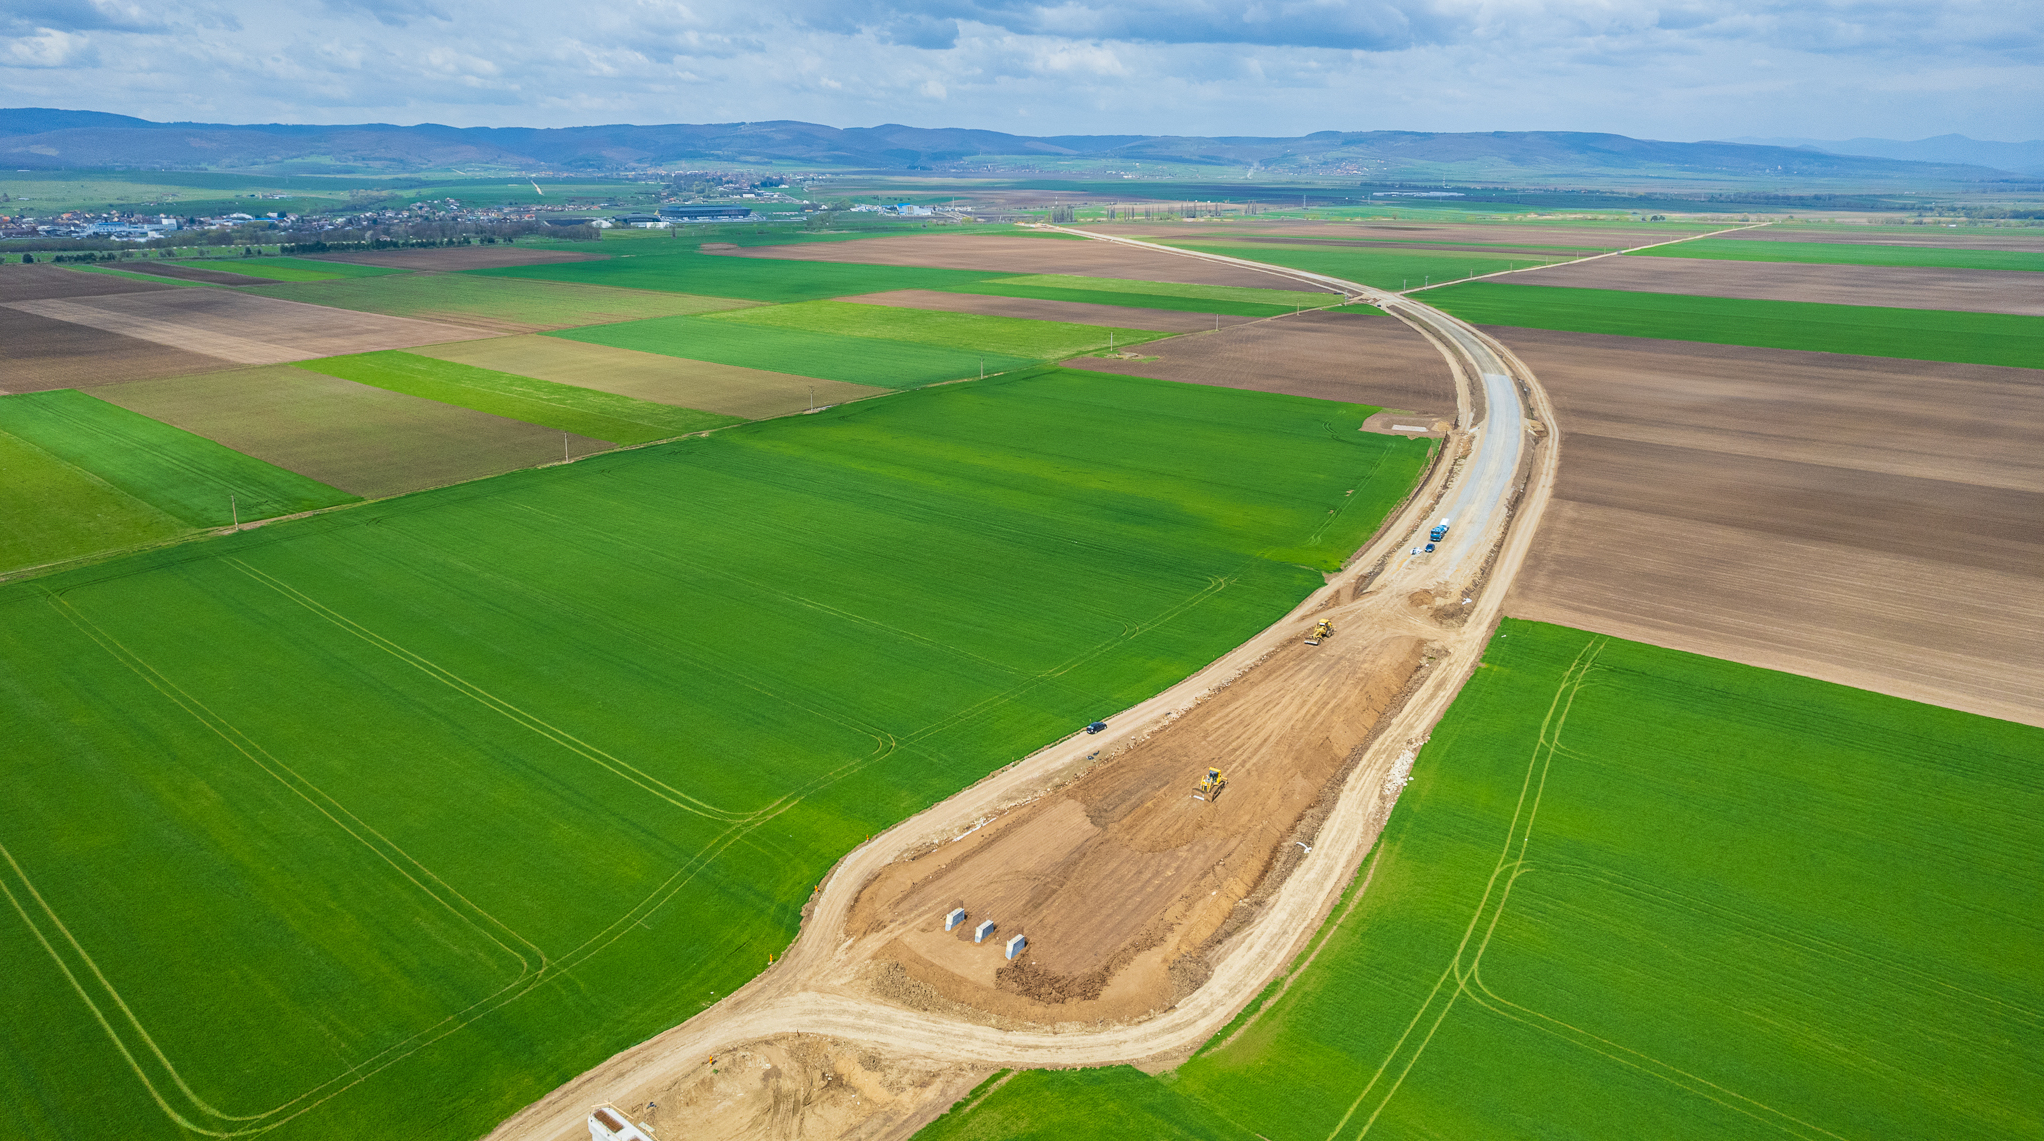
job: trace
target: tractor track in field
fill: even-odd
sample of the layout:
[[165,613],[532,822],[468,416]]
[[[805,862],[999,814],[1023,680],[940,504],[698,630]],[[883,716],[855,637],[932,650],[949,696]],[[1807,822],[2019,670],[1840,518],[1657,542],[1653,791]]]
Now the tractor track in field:
[[[1459,319],[1398,294],[1327,276],[1083,231],[1068,232],[1291,278],[1373,304],[1421,333],[1444,354],[1456,377],[1458,416],[1438,461],[1406,505],[1344,569],[1287,616],[1183,682],[1113,717],[1105,734],[1067,738],[1014,763],[852,850],[820,884],[796,941],[779,962],[707,1010],[573,1079],[496,1127],[488,1141],[560,1141],[588,1137],[587,1117],[598,1105],[614,1105],[661,1136],[906,1137],[998,1068],[1174,1064],[1206,1042],[1292,963],[1332,910],[1384,823],[1396,794],[1395,766],[1419,747],[1476,667],[1553,489],[1559,458],[1553,409],[1536,378],[1510,351]],[[1212,974],[1167,1009],[1121,1023],[1016,1025],[939,1006],[919,1010],[877,997],[871,986],[874,940],[853,938],[848,924],[861,893],[889,866],[942,845],[1073,780],[1093,761],[1152,737],[1230,683],[1255,685],[1257,667],[1323,617],[1334,619],[1344,641],[1405,635],[1425,638],[1438,663],[1418,671],[1403,704],[1387,712],[1339,786],[1310,849],[1250,920],[1206,955]],[[1455,523],[1436,555],[1412,557],[1430,521],[1447,514]],[[1353,667],[1353,659],[1332,653],[1317,659],[1330,671]]]

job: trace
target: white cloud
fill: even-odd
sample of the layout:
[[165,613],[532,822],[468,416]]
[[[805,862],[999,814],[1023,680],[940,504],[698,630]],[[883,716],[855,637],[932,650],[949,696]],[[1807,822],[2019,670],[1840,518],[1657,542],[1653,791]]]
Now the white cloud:
[[797,119],[849,126],[921,117],[918,126],[985,126],[1056,133],[1300,134],[1315,130],[1593,130],[1672,139],[1759,135],[1918,137],[1950,131],[2002,139],[2044,136],[2044,36],[2026,5],[1982,0],[1287,0],[972,0],[885,0],[855,8],[834,0],[795,0],[773,7],[722,0],[635,0],[571,11],[537,0],[322,0],[316,5],[253,8],[220,0],[10,0],[0,11],[0,103],[114,111],[162,120],[441,123],[516,126]]

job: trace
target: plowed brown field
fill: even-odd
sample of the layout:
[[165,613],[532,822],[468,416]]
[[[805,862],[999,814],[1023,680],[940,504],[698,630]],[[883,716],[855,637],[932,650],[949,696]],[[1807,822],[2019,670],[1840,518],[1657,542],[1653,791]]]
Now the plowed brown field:
[[1083,275],[1189,284],[1207,284],[1321,292],[1297,282],[1261,272],[1082,239],[1059,239],[997,235],[903,236],[717,251],[727,256],[976,270],[994,273]]
[[2044,724],[2044,448],[2044,394],[2027,370],[1865,358],[1516,329],[1492,329],[1538,373],[1556,401],[1564,458],[1555,501],[1506,604],[1508,612],[2033,724]]
[[[93,395],[216,441],[234,449],[363,497],[387,496],[535,466],[563,458],[563,432],[286,366],[270,366],[96,388]],[[609,448],[605,442],[567,435],[565,442],[576,456]]]
[[176,290],[177,286],[144,281],[110,274],[91,273],[52,265],[0,265],[0,305],[20,301]]
[[1257,318],[1099,304],[916,290],[903,290],[840,298],[839,301],[918,309],[1045,320],[1176,333],[1213,329],[1251,322]]
[[1417,333],[1396,319],[1347,313],[1306,313],[1140,346],[1140,354],[1159,358],[1153,362],[1082,357],[1066,362],[1071,367],[1186,382],[1370,404],[1397,410],[1430,412],[1455,408],[1453,377],[1438,351]]
[[2044,272],[1757,262],[1664,257],[1616,257],[1559,265],[1525,273],[1511,280],[1537,285],[1906,308],[2044,315]]
[[0,305],[0,380],[0,393],[37,391],[175,376],[234,367],[233,361],[36,314]]
[[263,364],[475,338],[490,335],[477,329],[285,301],[218,289],[171,287],[161,291],[103,296],[24,300],[7,303],[14,309],[243,364]]

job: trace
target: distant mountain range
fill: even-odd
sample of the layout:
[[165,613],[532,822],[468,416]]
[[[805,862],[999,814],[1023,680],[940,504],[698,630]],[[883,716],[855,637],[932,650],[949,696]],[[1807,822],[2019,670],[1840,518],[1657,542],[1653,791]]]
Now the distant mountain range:
[[1835,155],[1867,156],[1934,163],[1978,165],[2026,174],[2044,174],[2044,140],[2021,142],[2000,142],[1975,140],[1959,134],[1949,134],[1914,141],[1862,138],[1839,141],[1829,141],[1795,138],[1736,138],[1728,141],[1745,144],[1812,149]]
[[1684,143],[1575,132],[1426,133],[1389,131],[1323,132],[1294,138],[1085,135],[1030,137],[981,130],[916,128],[898,125],[844,129],[795,121],[653,126],[615,125],[556,129],[418,126],[160,123],[107,113],[28,108],[0,110],[0,166],[47,169],[127,167],[345,174],[481,168],[594,172],[778,163],[869,170],[1013,170],[1037,166],[1113,171],[1146,163],[1241,169],[1276,176],[1311,176],[1393,181],[1441,179],[1519,181],[1568,176],[1610,178],[1846,180],[1885,184],[1989,181],[2009,176],[1974,159],[1846,155],[1811,146],[1756,145],[1749,141]]

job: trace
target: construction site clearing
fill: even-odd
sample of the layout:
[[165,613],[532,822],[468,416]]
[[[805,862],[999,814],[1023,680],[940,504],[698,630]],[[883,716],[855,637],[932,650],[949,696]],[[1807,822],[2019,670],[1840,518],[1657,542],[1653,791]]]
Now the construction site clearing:
[[1170,1006],[1206,979],[1205,954],[1253,917],[1260,903],[1306,855],[1326,807],[1379,724],[1400,705],[1431,649],[1418,631],[1334,640],[1322,622],[1322,645],[1288,644],[1164,729],[1095,764],[1071,783],[949,841],[885,867],[861,892],[848,919],[847,934],[869,951],[868,984],[879,997],[921,1009],[941,1008],[1013,1025],[1133,1020]]

